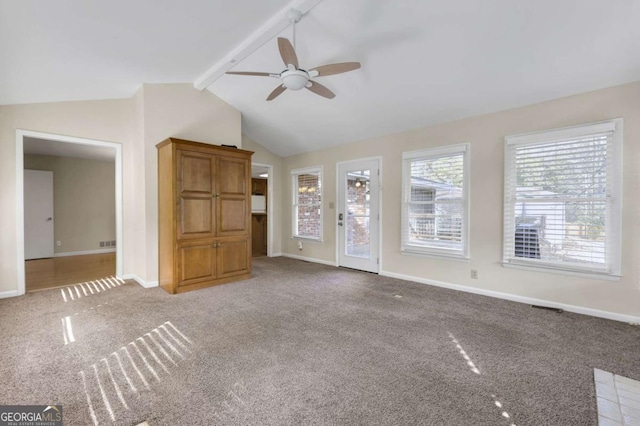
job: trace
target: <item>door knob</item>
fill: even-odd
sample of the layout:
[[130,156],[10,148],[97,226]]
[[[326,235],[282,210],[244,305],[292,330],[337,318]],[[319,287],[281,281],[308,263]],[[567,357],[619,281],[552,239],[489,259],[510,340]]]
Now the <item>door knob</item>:
[[338,222],[339,227],[340,226],[343,226],[343,222]]

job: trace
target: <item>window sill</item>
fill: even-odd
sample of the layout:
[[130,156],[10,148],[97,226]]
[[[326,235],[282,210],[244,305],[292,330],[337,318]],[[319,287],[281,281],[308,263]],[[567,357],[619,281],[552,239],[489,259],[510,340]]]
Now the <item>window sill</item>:
[[442,253],[430,252],[414,251],[408,250],[401,250],[401,254],[404,255],[416,257],[436,259],[437,260],[449,260],[453,261],[466,262],[470,261],[470,257],[461,255],[453,254]]
[[571,269],[556,268],[547,266],[540,266],[527,264],[503,262],[503,267],[508,268],[517,269],[535,272],[553,273],[556,274],[581,277],[599,280],[612,281],[619,281],[622,276],[603,272],[594,272]]
[[306,241],[310,242],[323,243],[323,239],[322,238],[304,237],[296,236],[292,236],[291,239],[294,240]]

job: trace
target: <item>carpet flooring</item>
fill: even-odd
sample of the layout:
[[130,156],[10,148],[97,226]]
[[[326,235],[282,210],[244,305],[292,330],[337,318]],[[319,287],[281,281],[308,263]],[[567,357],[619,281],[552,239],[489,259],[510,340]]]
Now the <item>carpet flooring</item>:
[[576,314],[533,309],[527,305],[284,258],[259,258],[254,261],[254,279],[173,296],[159,288],[145,289],[132,282],[119,283],[113,279],[77,287],[31,293],[19,298],[0,300],[0,404],[62,404],[65,425],[118,424],[132,425],[147,421],[149,425],[537,425],[597,425],[597,415],[593,368],[640,380],[640,327]]

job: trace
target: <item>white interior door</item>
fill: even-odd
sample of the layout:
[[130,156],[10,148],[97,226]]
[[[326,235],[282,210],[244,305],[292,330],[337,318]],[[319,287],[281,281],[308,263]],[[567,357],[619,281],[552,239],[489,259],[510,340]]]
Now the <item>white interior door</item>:
[[358,160],[338,164],[338,208],[337,212],[338,234],[338,262],[340,266],[377,273],[379,261],[379,160]]
[[25,260],[44,258],[49,258],[54,256],[53,188],[53,172],[48,171],[24,170],[24,216]]

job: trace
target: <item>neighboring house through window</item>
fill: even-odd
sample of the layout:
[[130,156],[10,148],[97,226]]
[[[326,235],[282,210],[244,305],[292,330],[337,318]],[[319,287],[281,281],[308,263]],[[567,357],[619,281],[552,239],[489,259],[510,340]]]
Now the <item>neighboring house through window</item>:
[[403,153],[403,193],[402,216],[402,251],[408,253],[428,254],[468,258],[468,144],[462,144],[447,147],[408,152]]
[[319,167],[292,170],[292,174],[293,226],[293,237],[318,240],[322,240],[322,169]]
[[573,272],[616,276],[620,274],[620,256],[622,119],[524,135],[506,137],[505,183],[504,264]]

